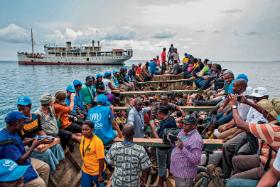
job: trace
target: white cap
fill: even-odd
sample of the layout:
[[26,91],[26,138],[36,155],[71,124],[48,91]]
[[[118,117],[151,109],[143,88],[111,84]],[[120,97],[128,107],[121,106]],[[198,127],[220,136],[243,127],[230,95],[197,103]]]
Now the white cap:
[[248,86],[246,89],[246,92],[245,90],[244,95],[249,96],[253,93],[253,88]]
[[250,96],[259,98],[264,96],[268,96],[269,95],[267,89],[263,87],[258,87],[254,89],[253,90],[253,91],[251,95]]

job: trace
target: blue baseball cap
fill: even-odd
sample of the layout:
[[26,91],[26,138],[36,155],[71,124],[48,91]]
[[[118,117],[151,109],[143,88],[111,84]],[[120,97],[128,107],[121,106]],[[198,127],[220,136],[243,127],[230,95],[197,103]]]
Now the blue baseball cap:
[[20,165],[20,166],[15,162],[13,160],[7,159],[4,159],[0,160],[0,182],[10,182],[19,180],[24,175],[26,171],[30,166],[31,165]]
[[102,74],[96,74],[96,79],[103,77]]
[[75,93],[75,90],[72,84],[71,84],[66,87],[66,91],[73,93]]
[[11,112],[10,112],[6,115],[5,120],[6,123],[9,124],[15,122],[20,119],[25,119],[29,118],[27,117],[22,113],[17,111],[13,111]]
[[101,94],[99,95],[98,95],[96,99],[97,103],[101,103],[100,104],[105,106],[109,106],[112,104],[108,101],[108,97],[106,95],[102,94]]
[[82,82],[78,80],[74,80],[73,83],[74,87],[80,85],[82,85]]
[[107,77],[111,75],[111,72],[105,72],[104,75],[104,77]]
[[114,74],[119,72],[117,70],[113,70],[112,73]]
[[17,105],[21,105],[25,106],[30,105],[32,104],[31,99],[27,96],[20,96],[19,98],[18,96]]
[[242,79],[246,81],[247,83],[248,81],[248,76],[247,75],[242,73],[243,74],[239,74],[236,78],[236,80],[238,80]]

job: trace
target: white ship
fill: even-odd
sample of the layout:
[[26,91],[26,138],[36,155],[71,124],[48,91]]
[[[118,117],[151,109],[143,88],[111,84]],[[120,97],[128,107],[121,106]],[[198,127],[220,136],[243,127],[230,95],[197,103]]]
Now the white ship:
[[31,30],[32,53],[22,52],[17,52],[18,59],[18,63],[22,65],[123,65],[124,61],[130,59],[133,55],[133,49],[113,49],[110,51],[101,51],[101,45],[99,41],[98,41],[96,46],[94,40],[92,40],[92,45],[86,46],[77,47],[71,45],[71,42],[66,42],[66,46],[62,47],[53,45],[44,45],[44,53],[34,53],[33,35]]

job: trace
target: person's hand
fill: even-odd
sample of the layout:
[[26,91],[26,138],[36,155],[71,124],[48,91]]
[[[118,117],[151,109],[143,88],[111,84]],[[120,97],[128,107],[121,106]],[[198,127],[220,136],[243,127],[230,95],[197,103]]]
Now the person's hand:
[[30,145],[28,144],[34,140],[31,138],[24,138],[23,141],[24,146],[25,145]]
[[233,105],[236,105],[237,101],[237,95],[229,95],[229,104],[232,108]]
[[119,133],[118,135],[118,139],[119,137],[120,139],[124,137],[123,136],[122,133]]
[[41,144],[39,145],[38,145],[36,149],[39,150],[41,150],[45,148],[45,144]]
[[56,138],[50,139],[46,138],[48,139],[44,139],[43,143],[45,144],[49,144],[53,142],[55,139]]
[[101,176],[103,175],[99,175],[98,177],[98,181],[99,183],[103,183],[104,182],[104,178]]
[[40,140],[36,139],[32,142],[32,143],[31,147],[35,148],[39,146],[40,144],[44,143],[45,139]]
[[82,114],[80,114],[78,115],[80,119],[84,119],[84,115]]
[[183,143],[179,138],[176,142],[176,147],[180,148],[178,149],[183,149]]

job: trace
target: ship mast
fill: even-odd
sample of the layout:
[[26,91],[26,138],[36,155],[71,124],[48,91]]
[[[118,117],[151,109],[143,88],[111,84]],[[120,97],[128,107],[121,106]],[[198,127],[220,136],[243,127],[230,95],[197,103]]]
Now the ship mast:
[[34,41],[32,27],[31,30],[31,37],[32,51],[32,55],[34,52]]

